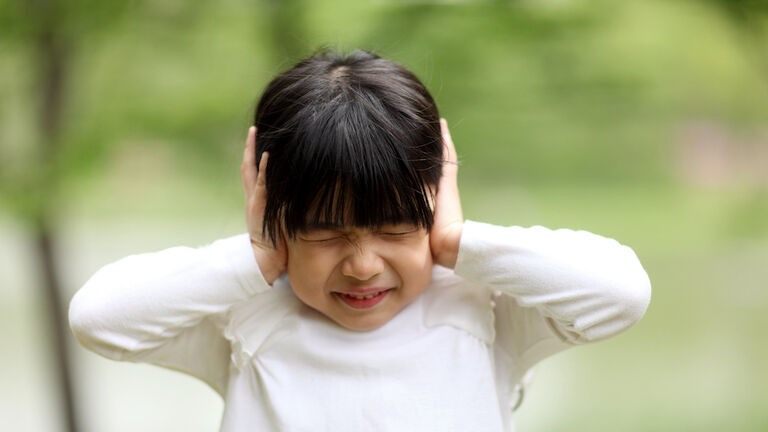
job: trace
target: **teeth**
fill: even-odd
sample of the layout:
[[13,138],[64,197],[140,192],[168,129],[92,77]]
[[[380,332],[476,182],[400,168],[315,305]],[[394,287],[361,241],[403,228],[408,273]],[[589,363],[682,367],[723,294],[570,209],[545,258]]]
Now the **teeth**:
[[371,299],[376,296],[380,294],[381,294],[381,292],[377,292],[377,293],[366,295],[364,296],[345,293],[342,294],[345,295],[345,296],[359,300]]

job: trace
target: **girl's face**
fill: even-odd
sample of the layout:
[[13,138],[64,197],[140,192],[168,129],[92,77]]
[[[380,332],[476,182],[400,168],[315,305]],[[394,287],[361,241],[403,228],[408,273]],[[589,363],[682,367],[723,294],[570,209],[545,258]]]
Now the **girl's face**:
[[317,310],[347,329],[359,331],[373,330],[383,325],[423,292],[431,281],[432,259],[427,231],[412,224],[384,225],[379,229],[339,226],[313,226],[287,242],[288,256],[287,273],[296,296],[307,305]]

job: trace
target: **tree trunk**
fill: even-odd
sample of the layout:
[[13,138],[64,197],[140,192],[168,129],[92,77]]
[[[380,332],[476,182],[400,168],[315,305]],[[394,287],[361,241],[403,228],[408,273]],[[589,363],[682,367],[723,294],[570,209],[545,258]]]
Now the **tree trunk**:
[[76,409],[73,394],[72,380],[70,371],[68,342],[68,326],[65,311],[66,305],[62,298],[60,285],[57,270],[53,231],[44,216],[40,214],[40,218],[36,223],[35,241],[41,273],[44,277],[43,286],[46,316],[48,320],[49,333],[54,351],[53,359],[56,363],[56,373],[59,398],[63,406],[63,417],[67,432],[74,432],[78,431]]
[[67,306],[63,300],[55,250],[55,235],[53,227],[54,211],[58,187],[57,179],[59,175],[57,155],[61,138],[61,122],[66,71],[68,62],[67,40],[59,25],[60,4],[55,0],[37,2],[31,9],[38,24],[35,41],[35,50],[37,57],[37,74],[40,92],[38,119],[40,141],[39,150],[39,170],[34,170],[38,201],[34,207],[32,218],[33,235],[42,281],[45,316],[48,320],[48,329],[54,351],[51,357],[55,363],[56,385],[63,411],[63,418],[67,432],[76,432],[78,427],[69,360],[68,342],[69,338],[68,323],[65,312]]

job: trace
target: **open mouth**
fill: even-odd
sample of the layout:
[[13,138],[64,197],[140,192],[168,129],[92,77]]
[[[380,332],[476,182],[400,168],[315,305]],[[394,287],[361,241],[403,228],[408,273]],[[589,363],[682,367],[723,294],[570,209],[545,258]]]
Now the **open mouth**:
[[392,289],[390,288],[375,292],[362,295],[348,293],[336,292],[332,293],[344,303],[354,309],[362,310],[365,309],[369,309],[375,306],[383,300]]

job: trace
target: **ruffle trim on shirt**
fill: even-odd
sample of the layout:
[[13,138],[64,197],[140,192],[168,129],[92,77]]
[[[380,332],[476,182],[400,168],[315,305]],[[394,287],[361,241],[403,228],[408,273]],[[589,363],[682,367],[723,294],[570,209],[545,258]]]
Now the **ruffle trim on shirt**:
[[[495,339],[494,316],[494,303],[491,291],[482,286],[471,283],[456,275],[449,269],[435,265],[433,271],[432,282],[421,296],[423,324],[427,327],[449,326],[467,332],[489,346],[493,344]],[[224,329],[223,335],[231,344],[231,358],[234,365],[241,369],[250,362],[268,340],[288,333],[279,330],[287,325],[286,320],[297,319],[304,305],[295,296],[285,275],[276,281],[272,289],[234,307],[229,313],[229,321]]]
[[251,300],[241,303],[231,310],[229,314],[229,321],[223,332],[224,336],[231,344],[231,360],[239,370],[249,363],[269,338],[275,336],[277,327],[285,324],[285,319],[290,316],[296,317],[303,304],[294,296],[285,275],[276,281],[272,289],[263,293]]
[[[427,327],[449,326],[467,332],[489,346],[493,344],[495,339],[494,318],[494,303],[491,292],[484,287],[473,284],[456,275],[449,269],[435,265],[433,272],[432,283],[422,295],[423,324]],[[289,334],[279,330],[287,325],[286,320],[297,319],[304,305],[294,296],[286,276],[282,277],[275,282],[272,289],[238,305],[229,312],[229,318],[223,332],[224,336],[231,344],[231,360],[240,370],[251,361],[269,339]]]
[[494,343],[495,338],[494,319],[494,302],[490,291],[484,287],[468,281],[455,274],[449,269],[439,266],[434,266],[431,284],[422,295],[424,308],[423,317],[425,326],[432,327],[447,325],[468,332],[490,346]]

